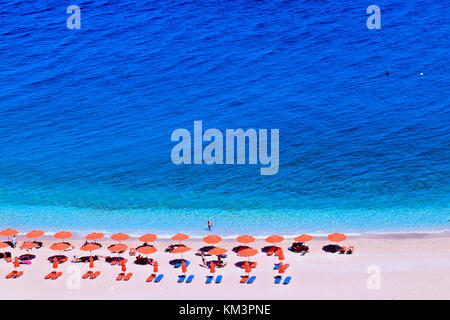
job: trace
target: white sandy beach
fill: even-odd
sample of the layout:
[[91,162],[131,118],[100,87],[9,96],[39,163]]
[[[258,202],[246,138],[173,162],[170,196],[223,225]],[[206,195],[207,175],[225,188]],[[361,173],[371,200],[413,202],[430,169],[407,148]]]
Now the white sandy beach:
[[[225,240],[216,245],[228,249],[227,267],[216,270],[216,275],[223,274],[222,284],[205,284],[206,276],[210,274],[208,269],[201,267],[201,258],[195,255],[196,250],[206,245],[199,239],[190,239],[182,242],[193,249],[182,257],[191,261],[187,274],[194,274],[195,278],[191,284],[177,284],[178,275],[182,272],[169,264],[170,260],[181,257],[163,251],[172,241],[168,239],[159,239],[152,244],[159,250],[152,257],[159,262],[159,273],[163,273],[164,277],[160,283],[145,283],[146,278],[154,271],[150,265],[145,266],[133,264],[134,257],[130,257],[127,251],[123,256],[129,259],[127,265],[127,272],[132,272],[134,276],[127,282],[114,280],[120,271],[120,266],[112,266],[103,261],[96,261],[94,270],[101,270],[101,275],[94,280],[78,278],[89,269],[88,263],[73,263],[69,261],[59,266],[62,276],[56,280],[44,280],[44,276],[53,270],[47,258],[58,253],[49,249],[51,244],[58,241],[49,236],[41,237],[45,247],[29,252],[37,256],[31,265],[21,265],[19,269],[25,272],[19,279],[5,279],[5,275],[13,269],[13,264],[0,259],[0,299],[270,299],[450,299],[450,232],[443,233],[350,236],[342,245],[353,245],[355,249],[354,255],[344,255],[325,253],[321,248],[330,242],[324,237],[319,237],[306,244],[310,247],[310,252],[304,256],[287,251],[293,239],[286,239],[281,244],[284,250],[285,262],[290,264],[283,277],[291,275],[292,281],[287,285],[274,285],[274,276],[278,274],[272,268],[279,258],[266,256],[260,249],[268,244],[259,239],[250,246],[259,250],[258,254],[250,259],[259,263],[251,274],[257,277],[253,284],[239,284],[240,277],[245,272],[233,264],[246,260],[230,250],[239,244],[234,240]],[[81,256],[87,254],[78,249],[85,240],[74,238],[69,240],[77,249],[65,253],[70,258],[74,255]],[[373,280],[376,275],[367,271],[380,270],[379,289],[370,289],[367,283],[369,278]],[[106,248],[115,241],[105,238],[99,241],[104,246],[94,254],[111,255]],[[24,254],[25,250],[7,248],[1,251],[11,251],[13,256]],[[131,248],[140,245],[135,237],[124,242]],[[18,240],[19,244],[25,239],[19,236]]]

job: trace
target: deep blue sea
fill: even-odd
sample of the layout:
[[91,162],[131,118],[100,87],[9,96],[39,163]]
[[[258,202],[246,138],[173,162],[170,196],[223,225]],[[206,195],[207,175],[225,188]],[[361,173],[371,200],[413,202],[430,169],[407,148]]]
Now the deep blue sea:
[[[180,232],[203,236],[207,219],[213,220],[215,233],[226,235],[248,233],[257,235],[344,232],[348,233],[434,231],[450,229],[450,8],[445,1],[380,0],[375,3],[381,8],[381,30],[369,30],[366,25],[368,1],[320,1],[308,0],[286,1],[129,1],[2,1],[0,8],[0,228],[14,227],[25,233],[34,227],[54,232],[61,230],[172,234]],[[194,120],[202,120],[204,128],[253,128],[280,129],[280,168],[276,175],[260,176],[260,165],[174,165],[171,160],[171,133],[178,128],[193,130]],[[66,28],[67,8],[71,3],[81,7],[81,30]]]

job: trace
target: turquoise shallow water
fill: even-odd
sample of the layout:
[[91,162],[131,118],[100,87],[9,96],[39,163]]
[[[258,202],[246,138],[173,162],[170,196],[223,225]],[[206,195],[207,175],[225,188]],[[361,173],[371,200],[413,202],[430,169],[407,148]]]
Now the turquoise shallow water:
[[[202,2],[95,1],[81,3],[82,30],[69,30],[65,27],[66,7],[40,0],[1,2],[0,54],[0,225],[25,231],[37,227],[48,230],[153,232],[171,234],[181,231],[202,235],[208,218],[213,221],[217,232],[228,235],[250,232],[256,234],[278,233],[383,232],[435,231],[449,229],[450,204],[450,97],[450,47],[447,5],[438,1],[416,1],[378,2],[382,12],[382,30],[367,30],[366,4],[350,1],[277,1],[250,3],[246,1]],[[194,120],[202,120],[204,128],[263,128],[280,130],[280,170],[275,176],[259,175],[260,165],[174,165],[170,160],[172,131],[178,128],[193,130]]]
[[[179,232],[184,232],[194,236],[204,236],[207,232],[205,221],[212,219],[214,223],[214,232],[229,237],[247,233],[257,236],[263,236],[275,233],[291,236],[295,236],[301,233],[308,233],[316,235],[323,235],[336,231],[344,232],[348,234],[381,233],[435,232],[446,230],[441,221],[441,212],[436,212],[432,209],[389,209],[365,211],[357,210],[270,210],[265,209],[236,211],[232,210],[214,209],[187,210],[183,209],[129,210],[121,210],[113,211],[97,209],[64,208],[59,207],[17,207],[1,208],[3,225],[16,228],[23,233],[32,229],[39,228],[51,233],[63,230],[69,230],[83,235],[93,231],[99,231],[109,234],[117,232],[127,232],[134,236],[138,236],[150,232],[155,232],[161,237],[167,237]],[[360,219],[362,214],[366,219]],[[404,219],[410,215],[411,219]]]

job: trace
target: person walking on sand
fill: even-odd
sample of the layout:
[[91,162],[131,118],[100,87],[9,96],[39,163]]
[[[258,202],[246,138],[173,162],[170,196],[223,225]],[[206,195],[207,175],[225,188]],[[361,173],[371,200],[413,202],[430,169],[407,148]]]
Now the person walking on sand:
[[13,248],[16,248],[17,240],[16,241],[16,236],[14,235],[12,239],[12,242]]
[[212,232],[212,227],[213,225],[211,221],[209,221],[207,222],[207,226],[210,232],[211,230]]

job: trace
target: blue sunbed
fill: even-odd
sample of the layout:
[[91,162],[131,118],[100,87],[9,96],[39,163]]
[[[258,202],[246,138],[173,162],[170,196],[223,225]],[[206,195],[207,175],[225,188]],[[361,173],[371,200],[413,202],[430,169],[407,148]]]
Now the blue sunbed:
[[289,277],[286,277],[283,283],[283,285],[285,285],[289,284],[290,280],[291,280],[291,276],[287,276]]
[[278,270],[280,265],[278,264],[280,263],[276,264],[275,263],[273,270]]
[[275,284],[279,284],[281,281],[282,277],[280,276],[275,276],[275,281],[274,282]]
[[162,274],[161,274],[157,276],[154,280],[155,283],[157,283],[161,281],[164,275]]
[[216,277],[216,279],[215,283],[217,284],[221,283],[222,279],[222,275],[220,275]]
[[250,278],[247,282],[247,284],[252,284],[256,278],[256,276],[254,276],[250,277]]
[[206,284],[210,284],[212,282],[213,278],[212,276],[207,276]]
[[186,277],[185,275],[182,275],[178,276],[178,283],[180,283],[184,282],[184,281]]
[[187,278],[186,283],[191,283],[194,277],[194,275],[191,275]]

